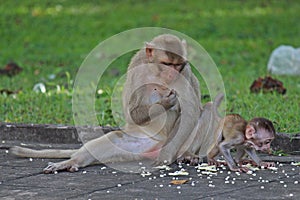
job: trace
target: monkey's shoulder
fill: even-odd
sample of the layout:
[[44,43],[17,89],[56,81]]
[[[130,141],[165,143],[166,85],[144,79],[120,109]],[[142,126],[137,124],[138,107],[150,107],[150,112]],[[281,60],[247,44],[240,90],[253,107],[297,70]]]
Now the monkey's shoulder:
[[[223,136],[226,137],[226,135],[230,135],[231,138],[234,134],[236,136],[240,135],[243,135],[247,125],[247,121],[243,119],[240,115],[236,114],[228,114],[230,115],[226,115],[224,119]],[[239,133],[241,134],[236,134]]]
[[237,114],[229,114],[225,116],[225,124],[228,123],[233,124],[231,125],[238,124],[245,124],[246,126],[247,122],[241,115]]

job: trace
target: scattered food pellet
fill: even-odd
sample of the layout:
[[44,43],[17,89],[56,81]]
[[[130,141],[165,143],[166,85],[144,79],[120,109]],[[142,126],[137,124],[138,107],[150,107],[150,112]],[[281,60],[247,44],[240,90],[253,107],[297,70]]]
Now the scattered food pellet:
[[143,171],[141,174],[142,177],[149,176],[151,175],[151,173],[147,171]]
[[176,171],[172,173],[168,173],[168,175],[173,176],[185,176],[190,174],[188,172],[184,170],[179,170],[181,171]]
[[[208,171],[201,171],[202,174],[207,175],[217,175],[217,173],[215,173]],[[209,176],[208,178],[210,178]]]
[[81,172],[84,174],[85,174],[88,172],[86,171]]
[[121,187],[122,185],[121,184],[117,184],[117,187]]
[[274,167],[269,167],[267,168],[274,171],[278,170],[278,168]]
[[294,181],[294,184],[298,184],[298,181]]
[[32,162],[33,160],[33,158],[29,158],[29,161]]
[[154,167],[154,168],[162,170],[167,170],[168,171],[172,169],[172,168],[166,165],[160,165],[162,166],[158,166]]
[[210,167],[207,163],[202,163],[202,164],[195,167],[195,168],[199,170],[203,170],[213,172],[217,172],[217,169],[215,165],[211,165]]
[[259,187],[262,189],[264,189],[264,186]]

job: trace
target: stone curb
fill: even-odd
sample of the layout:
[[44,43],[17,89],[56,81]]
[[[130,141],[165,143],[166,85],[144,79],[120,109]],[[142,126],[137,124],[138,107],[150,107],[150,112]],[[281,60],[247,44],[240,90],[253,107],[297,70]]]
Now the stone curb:
[[67,144],[74,144],[93,139],[100,136],[102,134],[104,134],[114,130],[118,130],[120,128],[108,127],[103,127],[97,126],[99,127],[85,126],[79,127],[63,125],[39,124],[26,124],[4,123],[0,123],[0,140],[3,141],[14,141],[14,140],[18,141],[38,143],[42,143]]
[[300,133],[294,134],[281,133],[277,133],[275,138],[272,143],[272,149],[277,150],[281,150],[286,153],[295,154],[300,155]]
[[[0,123],[0,141],[18,141],[36,143],[41,143],[45,144],[49,143],[54,144],[77,144],[83,142],[88,141],[109,132],[114,130],[118,130],[120,128],[104,126],[106,127],[84,126],[79,127],[62,125],[40,124],[27,124],[5,123]],[[275,139],[272,143],[272,148],[275,150],[281,150],[286,153],[295,154],[300,154],[300,133],[296,134],[277,133]]]

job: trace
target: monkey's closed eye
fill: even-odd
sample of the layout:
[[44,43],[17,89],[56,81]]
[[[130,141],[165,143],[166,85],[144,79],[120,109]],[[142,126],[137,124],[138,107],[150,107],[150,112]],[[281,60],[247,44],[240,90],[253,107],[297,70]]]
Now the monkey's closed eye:
[[266,145],[271,143],[271,141],[269,140],[267,141],[265,141],[265,143]]
[[161,62],[161,64],[168,66],[174,65],[172,64],[174,63],[165,62]]

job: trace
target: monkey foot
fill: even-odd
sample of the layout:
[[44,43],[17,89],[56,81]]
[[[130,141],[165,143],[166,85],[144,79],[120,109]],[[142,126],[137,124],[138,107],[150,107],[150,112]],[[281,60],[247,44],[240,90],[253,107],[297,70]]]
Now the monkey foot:
[[234,167],[230,168],[231,171],[238,172],[242,172],[246,173],[250,170],[246,167]]
[[238,162],[238,164],[242,166],[243,165],[245,165],[250,164],[254,166],[258,166],[257,163],[252,160],[248,159],[244,159]]
[[65,170],[69,172],[74,172],[78,171],[78,166],[76,165],[63,165],[59,163],[57,163],[49,162],[47,167],[43,169],[43,171],[45,174],[56,173],[54,172]]
[[208,159],[208,165],[216,165],[214,166],[219,167],[223,165],[227,165],[227,163],[225,162],[220,162],[213,159]]
[[185,164],[189,164],[193,166],[198,165],[199,161],[199,157],[197,156],[183,156],[177,159],[177,163],[180,164],[184,163]]

